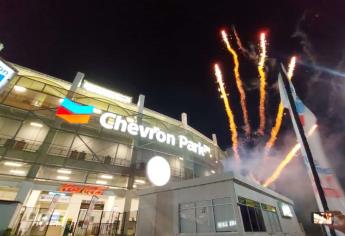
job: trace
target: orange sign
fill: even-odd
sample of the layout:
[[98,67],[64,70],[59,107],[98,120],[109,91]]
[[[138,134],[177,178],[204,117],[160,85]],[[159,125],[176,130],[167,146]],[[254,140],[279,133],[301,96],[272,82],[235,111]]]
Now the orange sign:
[[61,192],[78,193],[90,195],[103,195],[104,191],[108,188],[107,187],[97,186],[87,186],[83,185],[67,184],[62,184],[60,187],[59,191]]

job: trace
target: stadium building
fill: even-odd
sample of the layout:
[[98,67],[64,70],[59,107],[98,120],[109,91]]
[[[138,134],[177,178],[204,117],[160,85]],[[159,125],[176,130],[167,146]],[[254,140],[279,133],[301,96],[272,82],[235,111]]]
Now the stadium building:
[[[151,186],[145,171],[148,160],[155,156],[164,157],[169,163],[171,172],[170,183],[213,174],[221,169],[220,159],[224,158],[224,153],[217,145],[216,137],[209,139],[188,125],[186,113],[181,115],[182,121],[174,119],[144,107],[145,96],[141,95],[135,104],[133,98],[105,88],[83,78],[83,74],[79,72],[72,83],[13,64],[11,64],[17,71],[17,75],[3,89],[0,95],[0,197],[3,204],[7,203],[7,215],[2,224],[14,228],[18,235],[57,235],[62,232],[66,223],[74,222],[75,232],[88,230],[93,235],[101,227],[102,234],[134,235],[138,205],[137,190]],[[51,225],[47,231],[47,224]]]
[[[85,79],[83,73],[78,73],[72,83],[13,64],[10,65],[18,72],[13,78],[0,92],[0,234],[9,227],[14,235],[42,235],[53,236],[68,235],[68,230],[74,235],[135,235],[138,229],[137,235],[229,235],[243,235],[257,233],[261,235],[302,235],[290,200],[269,190],[231,174],[222,174],[222,162],[226,154],[219,148],[215,135],[210,139],[188,125],[186,113],[182,113],[180,121],[151,110],[144,106],[145,97],[141,94],[135,104],[132,97],[116,92]],[[163,161],[163,165],[157,165],[153,160]]]

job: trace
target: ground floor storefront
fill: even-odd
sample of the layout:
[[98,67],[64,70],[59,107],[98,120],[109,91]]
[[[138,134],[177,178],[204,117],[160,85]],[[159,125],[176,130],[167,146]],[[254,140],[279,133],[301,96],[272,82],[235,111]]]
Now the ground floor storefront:
[[81,185],[77,184],[45,183],[37,183],[29,181],[0,181],[0,201],[8,203],[13,203],[18,204],[10,210],[6,210],[6,215],[1,215],[0,218],[11,218],[9,226],[14,234],[19,236],[36,235],[56,236],[65,235],[135,235],[135,230],[138,206],[138,199],[135,192],[123,189],[111,189],[101,186]]

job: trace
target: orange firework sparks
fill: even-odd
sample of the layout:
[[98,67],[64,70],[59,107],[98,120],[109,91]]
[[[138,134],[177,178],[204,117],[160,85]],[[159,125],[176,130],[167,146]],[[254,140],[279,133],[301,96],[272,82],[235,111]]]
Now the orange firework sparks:
[[215,69],[215,73],[219,87],[219,90],[221,94],[221,98],[223,99],[226,112],[227,116],[228,116],[228,120],[231,133],[232,147],[234,154],[236,160],[240,160],[240,157],[238,151],[238,142],[237,137],[238,139],[237,129],[232,111],[230,105],[230,103],[227,96],[224,85],[222,73],[218,65],[216,63],[214,67]]
[[260,78],[260,95],[259,108],[259,112],[260,122],[258,132],[261,135],[263,135],[266,122],[265,115],[265,111],[266,83],[266,77],[265,73],[264,68],[266,57],[266,38],[265,33],[261,33],[260,36],[260,57],[258,65],[258,70]]
[[[268,141],[265,146],[265,157],[274,144],[276,140],[282,123],[284,111],[284,107],[282,103],[280,102],[278,109],[278,112],[276,117],[275,124],[271,131],[271,135],[269,140]],[[290,61],[287,74],[289,79],[291,80],[292,79],[295,66],[296,62],[296,58],[297,57],[293,56]]]
[[252,60],[256,61],[257,60],[257,56],[255,52],[252,52],[245,48],[242,43],[237,31],[236,32],[236,28],[233,26],[232,25],[232,30],[236,40],[236,42],[238,46],[238,47],[243,54],[245,56]]
[[[296,144],[289,152],[285,158],[283,160],[278,166],[271,176],[264,182],[263,186],[266,187],[270,185],[279,178],[280,175],[284,169],[290,162],[295,156],[299,150],[300,150],[301,146],[300,144]],[[311,136],[316,129],[318,125],[314,125],[309,131],[307,135],[308,137]]]
[[236,52],[231,46],[228,40],[227,34],[223,29],[221,32],[222,38],[228,50],[231,54],[233,58],[234,65],[234,69],[233,69],[235,77],[236,84],[240,95],[240,102],[242,110],[244,123],[244,129],[247,136],[249,136],[251,131],[251,128],[249,122],[248,113],[246,105],[246,97],[245,93],[240,76],[239,69],[239,63],[238,56]]
[[235,36],[236,41],[239,48],[242,52],[247,53],[247,50],[244,48],[239,36],[234,26],[232,28],[234,36]]

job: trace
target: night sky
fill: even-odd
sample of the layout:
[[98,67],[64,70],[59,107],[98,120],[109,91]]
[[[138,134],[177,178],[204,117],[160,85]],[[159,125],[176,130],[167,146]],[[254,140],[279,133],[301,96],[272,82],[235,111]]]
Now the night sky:
[[[128,0],[100,1],[39,1],[0,1],[0,40],[6,47],[0,54],[7,60],[71,82],[78,70],[86,73],[86,79],[134,97],[135,101],[140,93],[146,95],[146,107],[180,120],[181,112],[186,112],[189,116],[189,124],[209,137],[216,132],[221,147],[225,148],[231,145],[227,122],[222,101],[219,97],[212,68],[214,62],[220,62],[225,75],[227,88],[241,134],[242,120],[238,94],[232,74],[232,61],[219,36],[219,30],[223,28],[230,29],[231,25],[235,25],[245,47],[257,46],[259,34],[263,29],[268,34],[268,57],[267,68],[268,82],[267,91],[269,95],[266,106],[268,123],[266,133],[270,132],[277,110],[279,99],[276,83],[277,79],[276,68],[277,62],[287,63],[291,55],[296,54],[302,64],[297,65],[294,83],[300,96],[319,119],[321,132],[326,142],[326,149],[332,151],[333,163],[340,163],[345,154],[343,145],[345,132],[344,105],[345,77],[337,75],[328,69],[344,71],[345,30],[344,23],[345,2],[341,0],[335,1],[308,0],[274,1],[167,1],[132,1]],[[241,74],[246,90],[251,123],[254,130],[258,127],[258,74],[254,63],[240,54],[240,66]],[[282,135],[292,132],[289,119],[284,121]],[[300,32],[296,37],[292,37],[296,31]],[[339,174],[342,179],[342,164]],[[285,144],[281,140],[277,146]],[[262,136],[259,140],[267,140]]]
[[[220,145],[224,148],[231,145],[222,102],[219,98],[211,65],[215,62],[221,62],[227,81],[227,87],[238,124],[242,126],[241,111],[238,101],[238,94],[233,80],[231,59],[219,37],[219,30],[235,25],[245,46],[257,45],[259,32],[264,29],[268,35],[268,56],[286,64],[292,54],[305,57],[300,39],[291,37],[296,29],[297,23],[305,14],[307,19],[302,22],[307,29],[312,27],[311,39],[320,44],[332,44],[322,48],[332,47],[335,52],[329,57],[336,62],[330,62],[328,57],[325,61],[332,67],[341,56],[342,50],[338,50],[339,43],[344,42],[344,30],[337,17],[342,17],[344,4],[328,1],[261,1],[109,1],[105,3],[86,1],[52,1],[39,1],[34,3],[26,1],[1,1],[0,28],[0,40],[6,46],[1,56],[10,61],[70,81],[78,70],[86,73],[86,78],[95,82],[136,98],[141,94],[146,95],[146,106],[166,115],[179,119],[181,112],[188,112],[190,125],[210,137],[211,133],[217,133]],[[248,104],[252,126],[258,127],[258,77],[255,65],[245,58],[241,57],[241,75],[247,90]],[[274,119],[277,107],[277,91],[270,86],[276,82],[276,76],[269,74],[267,112],[268,120]],[[304,68],[297,68],[297,75]],[[323,51],[320,56],[328,56]],[[267,132],[271,126],[269,122]]]

